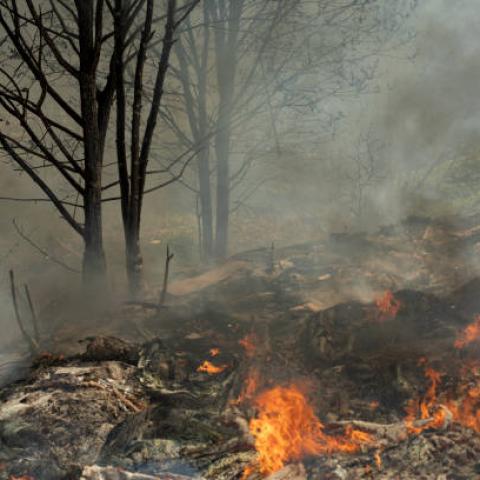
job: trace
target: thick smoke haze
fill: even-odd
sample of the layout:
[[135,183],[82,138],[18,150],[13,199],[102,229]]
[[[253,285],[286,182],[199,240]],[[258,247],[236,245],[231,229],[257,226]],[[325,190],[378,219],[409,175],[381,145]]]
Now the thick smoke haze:
[[[342,92],[333,99],[325,101],[322,112],[329,111],[332,125],[319,130],[312,113],[278,120],[279,140],[275,146],[270,140],[261,153],[254,151],[255,160],[247,177],[246,199],[233,216],[231,253],[266,245],[273,241],[284,244],[319,238],[333,231],[369,230],[384,224],[394,223],[411,214],[438,215],[473,212],[478,204],[476,177],[468,170],[477,166],[477,143],[480,121],[477,90],[480,83],[480,38],[477,25],[480,14],[480,4],[475,0],[466,0],[454,5],[446,0],[424,0],[418,4],[402,28],[412,33],[411,40],[392,45],[377,56],[375,72],[367,89],[362,93]],[[62,288],[78,283],[78,276],[54,264],[21,239],[11,223],[14,218],[38,244],[47,247],[50,253],[78,269],[81,261],[79,254],[81,243],[47,203],[34,204],[0,201],[1,250],[0,324],[7,337],[16,333],[8,287],[8,270],[13,267],[22,279],[29,282],[42,307],[48,303],[44,298],[63,295]],[[154,284],[160,284],[165,243],[170,242],[179,253],[175,270],[197,258],[196,220],[193,211],[196,199],[180,185],[176,185],[151,195],[145,205],[143,236],[148,279]],[[110,260],[109,273],[113,285],[124,284],[121,221],[118,208],[109,205],[105,210],[106,250]],[[3,196],[42,197],[26,176],[3,168],[0,186]],[[307,133],[304,144],[290,141],[288,133],[299,129]],[[257,129],[260,144],[266,131]],[[232,150],[242,150],[235,143]]]

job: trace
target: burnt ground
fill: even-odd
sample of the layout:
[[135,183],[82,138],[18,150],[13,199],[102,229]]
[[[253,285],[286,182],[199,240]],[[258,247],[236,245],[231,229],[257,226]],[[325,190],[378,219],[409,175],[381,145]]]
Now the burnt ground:
[[[245,467],[255,462],[256,453],[247,423],[256,412],[251,402],[236,403],[251,370],[260,371],[259,391],[274,386],[301,382],[308,385],[308,396],[327,432],[336,436],[349,423],[357,421],[364,430],[375,435],[375,443],[362,446],[356,453],[323,455],[296,460],[270,479],[480,479],[480,434],[460,422],[450,421],[413,435],[404,431],[405,408],[410,400],[424,397],[430,384],[425,377],[426,365],[443,373],[437,394],[462,395],[464,385],[477,386],[479,371],[475,364],[479,355],[475,343],[461,350],[453,347],[460,331],[480,312],[479,281],[476,277],[480,240],[480,222],[475,218],[454,221],[412,218],[401,225],[384,228],[374,234],[334,235],[321,241],[275,249],[267,248],[238,255],[219,268],[174,280],[165,308],[157,310],[147,304],[116,306],[101,322],[97,320],[79,330],[72,322],[43,317],[44,346],[51,354],[37,358],[25,377],[5,386],[0,393],[0,479],[26,478],[45,479],[187,478],[240,479]],[[396,315],[383,315],[374,301],[390,289],[399,305]],[[248,356],[238,341],[251,333],[255,334],[256,351]],[[206,359],[225,369],[213,375],[197,370]],[[253,480],[267,477],[254,470],[247,478]],[[220,353],[212,357],[211,348],[220,348]]]

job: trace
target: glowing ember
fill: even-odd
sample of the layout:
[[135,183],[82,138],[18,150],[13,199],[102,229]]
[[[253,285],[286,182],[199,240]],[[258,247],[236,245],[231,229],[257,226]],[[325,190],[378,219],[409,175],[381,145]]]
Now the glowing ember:
[[214,374],[218,374],[224,371],[227,367],[227,365],[225,365],[217,366],[208,361],[204,361],[197,369],[198,372],[202,372],[207,373],[211,375]]
[[[250,431],[255,440],[255,447],[258,453],[258,462],[260,473],[268,474],[278,471],[289,461],[297,461],[308,455],[326,454],[338,451],[352,453],[358,451],[362,444],[370,444],[374,441],[372,436],[362,431],[347,429],[343,437],[335,437],[326,435],[323,431],[324,427],[315,414],[301,390],[296,385],[288,387],[277,386],[262,393],[255,399],[255,405],[258,409],[258,416],[250,421]],[[244,479],[253,471],[249,466],[244,473]]]
[[376,464],[378,470],[381,470],[382,468],[382,459],[379,451],[377,451],[374,454],[375,465]]
[[385,320],[396,316],[401,306],[401,302],[394,297],[393,293],[389,290],[387,290],[382,297],[377,299],[375,303],[380,314],[380,320]]
[[244,348],[246,356],[249,357],[253,357],[255,354],[256,348],[256,344],[257,340],[255,334],[251,333],[250,333],[240,340],[239,339],[239,344]]
[[467,326],[460,334],[456,340],[454,344],[455,348],[460,349],[464,348],[467,345],[473,342],[480,340],[480,315],[477,315],[473,323]]
[[219,355],[220,353],[220,349],[218,348],[212,348],[211,350],[210,348],[209,354],[210,352],[210,356],[215,357]]

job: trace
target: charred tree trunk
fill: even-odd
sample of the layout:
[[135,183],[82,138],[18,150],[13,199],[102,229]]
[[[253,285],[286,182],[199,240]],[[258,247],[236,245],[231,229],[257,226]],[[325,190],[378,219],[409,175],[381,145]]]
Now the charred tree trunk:
[[[125,50],[126,30],[122,20],[129,16],[124,16],[126,5],[122,0],[115,0],[115,61],[117,105],[117,129],[116,133],[117,155],[125,244],[126,265],[130,296],[137,298],[142,288],[143,264],[140,242],[141,214],[151,145],[163,94],[163,88],[169,64],[169,60],[174,41],[174,32],[180,21],[175,21],[175,16],[177,4],[176,0],[168,0],[166,20],[161,53],[155,79],[150,109],[147,115],[143,135],[141,133],[144,90],[144,70],[152,34],[152,28],[154,9],[154,0],[147,0],[145,16],[136,58],[133,91],[129,167],[127,159],[126,125],[127,111],[126,90],[124,77],[125,69],[125,60],[123,55]],[[197,3],[193,2],[191,9]]]
[[82,123],[84,142],[85,183],[84,202],[85,219],[84,230],[84,238],[85,246],[83,262],[83,272],[84,284],[90,286],[105,282],[106,267],[105,256],[103,248],[102,223],[102,151],[105,137],[100,132],[99,112],[97,98],[96,74],[99,57],[98,45],[96,43],[95,21],[94,2],[90,0],[77,1],[79,29],[80,67],[78,77],[80,88]]

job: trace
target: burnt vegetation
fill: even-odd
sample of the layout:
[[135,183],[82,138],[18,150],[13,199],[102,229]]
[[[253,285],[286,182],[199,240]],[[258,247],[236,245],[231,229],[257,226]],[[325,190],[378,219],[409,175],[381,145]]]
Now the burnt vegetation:
[[[471,63],[471,38],[446,25],[443,7],[413,0],[361,1],[323,0],[0,0],[0,150],[2,175],[0,261],[5,280],[0,286],[0,326],[5,330],[0,349],[0,480],[224,480],[471,479],[480,477],[480,263],[476,117],[463,92],[470,92],[470,79],[459,92],[451,87],[462,79],[447,68],[445,58],[429,54],[442,28],[450,33],[444,49]],[[464,5],[452,25],[472,12]]]

